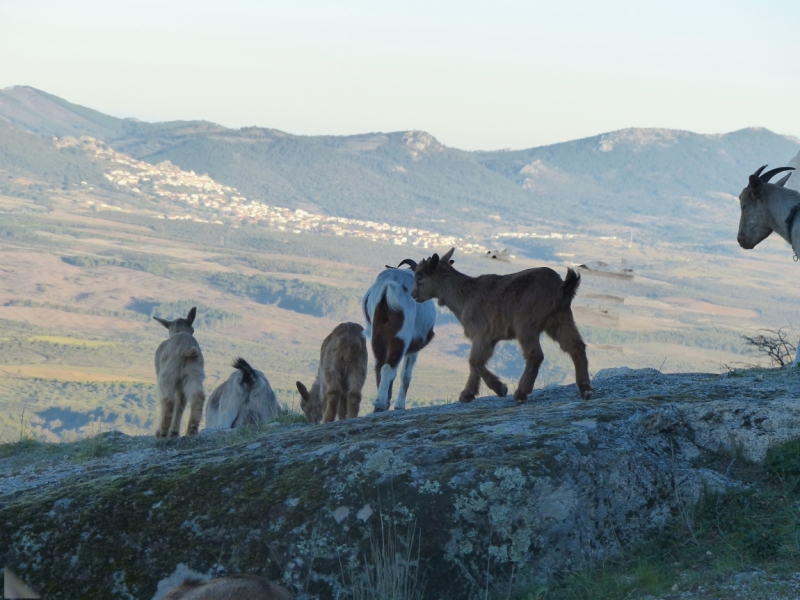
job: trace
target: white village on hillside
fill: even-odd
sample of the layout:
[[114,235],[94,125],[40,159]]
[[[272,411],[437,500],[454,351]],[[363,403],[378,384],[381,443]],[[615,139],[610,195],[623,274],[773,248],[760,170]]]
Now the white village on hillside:
[[[457,246],[460,252],[496,257],[496,252],[477,239],[470,240],[427,230],[365,220],[317,214],[301,209],[291,209],[248,199],[235,188],[217,182],[208,175],[183,170],[166,160],[154,165],[116,151],[100,140],[87,136],[78,138],[65,137],[55,140],[58,147],[78,147],[105,164],[104,177],[119,189],[172,202],[187,212],[157,215],[161,219],[178,220],[184,219],[202,223],[222,224],[229,223],[254,223],[281,231],[297,233],[319,233],[360,238],[425,249]],[[499,232],[489,237],[493,241],[501,242],[508,239],[568,239],[585,236],[580,234],[517,232]],[[118,207],[102,204],[101,208],[114,209]],[[607,241],[617,237],[605,237]]]

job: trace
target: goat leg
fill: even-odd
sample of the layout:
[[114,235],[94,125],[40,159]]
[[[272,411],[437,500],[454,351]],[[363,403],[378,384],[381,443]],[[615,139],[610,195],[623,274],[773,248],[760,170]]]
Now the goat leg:
[[588,369],[588,360],[586,354],[586,346],[574,322],[571,311],[564,313],[557,318],[548,323],[547,334],[559,344],[560,348],[570,356],[574,365],[577,386],[582,399],[587,400],[591,398],[593,390],[590,381]]
[[337,416],[338,420],[343,420],[347,418],[347,412],[348,408],[347,399],[347,395],[343,391],[338,398],[337,405]]
[[167,436],[172,419],[175,402],[173,396],[166,396],[161,399],[161,424],[155,435],[159,439]]
[[177,391],[173,410],[171,423],[169,429],[169,437],[178,437],[180,434],[180,425],[186,405],[187,399],[185,395],[179,391]]
[[479,391],[480,381],[480,375],[479,370],[481,366],[481,350],[477,344],[473,344],[470,355],[469,362],[470,371],[468,379],[464,389],[459,396],[459,402],[466,403],[470,402],[475,399]]
[[194,435],[198,433],[199,425],[202,418],[202,414],[205,401],[205,394],[201,391],[194,391],[190,397],[190,411],[186,434],[189,435]]
[[541,365],[544,359],[544,355],[538,337],[520,341],[526,365],[513,398],[518,405],[526,402],[533,390],[536,378]]
[[460,394],[459,398],[459,402],[463,403],[467,403],[474,400],[479,390],[480,378],[476,371],[470,365],[470,373],[464,389]]
[[406,355],[404,359],[401,380],[401,384],[395,407],[395,410],[401,410],[405,409],[405,404],[408,390],[412,377],[414,368],[417,358],[417,353],[415,352]]
[[347,405],[347,410],[345,418],[354,418],[358,416],[362,397],[361,391],[365,381],[365,372],[359,369],[355,369],[350,372],[347,382],[348,392],[346,397]]
[[493,354],[495,342],[487,341],[481,338],[474,339],[469,358],[470,374],[466,386],[459,399],[462,402],[468,402],[474,399],[479,391],[480,379],[482,379],[493,392],[501,397],[507,396],[508,391],[507,386],[500,381],[498,377],[487,368],[486,364]]
[[360,391],[352,390],[347,394],[347,412],[345,418],[354,418],[358,416],[362,396]]
[[341,390],[329,387],[325,395],[323,402],[323,408],[324,410],[322,422],[324,423],[333,422],[336,418],[339,405]]
[[488,387],[499,397],[505,397],[508,393],[508,388],[495,374],[488,370],[488,368],[484,367],[481,377]]
[[383,364],[377,376],[378,382],[378,386],[377,397],[374,403],[374,412],[381,412],[386,411],[390,408],[391,393],[391,389],[393,381],[396,376],[397,369],[389,364]]

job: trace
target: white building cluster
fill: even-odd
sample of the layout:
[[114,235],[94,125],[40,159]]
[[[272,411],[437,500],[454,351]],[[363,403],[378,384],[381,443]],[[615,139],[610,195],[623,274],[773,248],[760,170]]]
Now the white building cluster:
[[297,233],[317,233],[341,236],[356,237],[406,246],[425,248],[439,248],[457,246],[460,252],[483,254],[487,249],[481,244],[468,242],[461,238],[441,234],[428,230],[398,226],[378,222],[317,214],[300,209],[293,210],[248,199],[235,188],[218,183],[207,175],[199,175],[192,171],[187,172],[167,161],[152,165],[116,151],[101,141],[84,135],[80,138],[64,137],[55,141],[58,147],[78,147],[110,166],[103,176],[120,189],[173,202],[189,214],[166,214],[158,217],[171,220],[182,219],[205,223],[231,223],[254,222],[270,228]]

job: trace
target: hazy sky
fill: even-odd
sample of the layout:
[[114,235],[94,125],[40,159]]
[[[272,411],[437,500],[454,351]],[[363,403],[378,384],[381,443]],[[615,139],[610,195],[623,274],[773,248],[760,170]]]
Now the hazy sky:
[[779,0],[771,2],[687,0],[611,1],[593,0],[452,2],[427,0],[327,2],[292,0],[280,2],[236,0],[150,1],[0,0],[0,86],[29,85],[110,114],[153,120],[204,119],[235,127],[257,125],[300,134],[340,134],[417,129],[429,131],[445,144],[467,149],[521,148],[562,141],[627,127],[668,127],[715,134],[755,125],[800,137],[800,0]]

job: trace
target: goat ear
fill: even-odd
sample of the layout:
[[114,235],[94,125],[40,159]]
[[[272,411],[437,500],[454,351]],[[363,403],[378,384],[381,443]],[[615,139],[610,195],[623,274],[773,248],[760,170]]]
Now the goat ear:
[[450,259],[452,260],[449,260],[449,264],[451,265],[454,264],[454,260]]
[[307,389],[305,385],[301,382],[300,381],[296,381],[296,386],[303,400],[308,401],[309,399],[309,394]]
[[155,316],[152,318],[157,321],[163,325],[164,327],[169,328],[172,322]]
[[195,319],[196,315],[196,307],[192,307],[189,312],[187,316],[186,320],[189,325],[192,325]]
[[435,271],[438,267],[440,261],[440,257],[435,252],[429,260],[426,270],[426,272],[431,273]]

